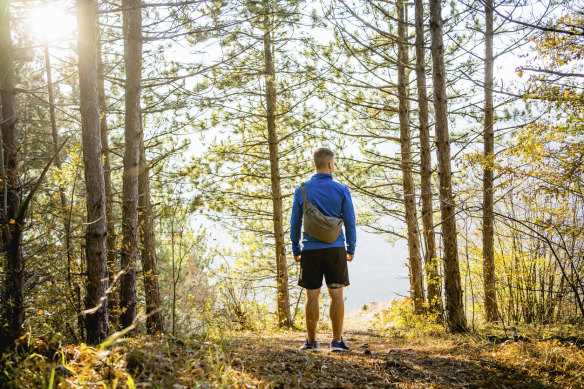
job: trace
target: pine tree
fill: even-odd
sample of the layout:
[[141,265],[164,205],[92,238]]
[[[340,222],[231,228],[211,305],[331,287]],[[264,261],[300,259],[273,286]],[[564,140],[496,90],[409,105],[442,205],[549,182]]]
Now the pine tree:
[[458,256],[457,238],[455,212],[455,202],[452,192],[450,142],[448,127],[447,106],[448,98],[446,94],[446,72],[444,62],[444,50],[442,24],[442,8],[440,0],[430,0],[430,24],[432,55],[435,122],[437,144],[440,203],[442,226],[442,232],[444,244],[444,271],[447,323],[449,330],[453,332],[467,332],[466,318],[464,313]]
[[80,108],[82,123],[82,141],[85,172],[87,214],[86,245],[87,276],[86,293],[86,317],[85,324],[87,332],[87,342],[96,343],[102,340],[107,336],[109,328],[106,290],[108,286],[108,273],[106,251],[107,227],[105,197],[105,187],[101,140],[97,75],[97,4],[96,0],[77,0],[77,15],[79,36],[78,41],[80,101]]

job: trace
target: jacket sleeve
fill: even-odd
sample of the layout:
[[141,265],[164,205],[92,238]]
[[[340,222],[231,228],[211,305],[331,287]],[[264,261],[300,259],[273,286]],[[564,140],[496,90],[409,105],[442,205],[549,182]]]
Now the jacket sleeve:
[[302,210],[303,210],[301,202],[302,197],[300,193],[299,188],[297,188],[294,194],[292,210],[290,224],[290,237],[292,244],[292,251],[294,256],[300,255],[301,251],[300,242],[301,235],[302,217]]
[[354,255],[355,251],[356,243],[356,226],[354,209],[351,196],[349,190],[345,186],[345,194],[342,205],[342,216],[345,228],[345,233],[347,248],[347,253]]

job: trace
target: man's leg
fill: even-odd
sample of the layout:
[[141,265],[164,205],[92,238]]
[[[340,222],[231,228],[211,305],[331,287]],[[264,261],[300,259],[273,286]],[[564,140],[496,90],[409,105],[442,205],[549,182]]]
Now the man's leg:
[[319,318],[319,302],[320,288],[316,289],[306,289],[306,308],[305,312],[306,318],[307,336],[309,342],[313,342],[316,338],[316,333],[317,325]]
[[341,341],[344,316],[344,307],[343,292],[343,288],[328,288],[329,294],[331,299],[330,306],[330,318],[332,323],[333,333],[333,340]]

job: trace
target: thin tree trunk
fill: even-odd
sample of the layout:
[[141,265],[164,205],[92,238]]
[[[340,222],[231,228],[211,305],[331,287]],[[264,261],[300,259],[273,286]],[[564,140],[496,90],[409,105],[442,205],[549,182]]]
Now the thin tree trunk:
[[106,338],[109,328],[106,290],[108,286],[108,274],[106,253],[107,223],[105,211],[105,194],[104,171],[102,159],[102,149],[100,133],[100,121],[97,82],[97,4],[96,0],[77,0],[79,67],[80,107],[82,126],[82,144],[84,157],[87,213],[86,248],[87,271],[86,300],[86,320],[87,342],[96,343]]
[[141,16],[140,0],[122,0],[123,11],[124,59],[126,73],[125,94],[125,141],[122,200],[122,233],[121,262],[122,272],[120,290],[120,306],[121,310],[120,323],[125,328],[132,325],[137,313],[136,282],[137,229],[138,221],[138,191],[139,151],[141,135],[140,89],[142,65]]
[[397,0],[398,30],[398,59],[397,64],[398,76],[399,114],[402,180],[404,195],[404,201],[408,240],[409,256],[410,289],[414,304],[415,313],[421,314],[424,310],[424,294],[419,232],[415,196],[415,190],[413,176],[413,165],[411,145],[409,119],[408,82],[406,71],[407,61],[407,34],[403,0]]
[[494,245],[493,183],[494,123],[493,92],[493,68],[494,64],[493,49],[493,0],[486,0],[485,5],[485,92],[484,144],[484,163],[485,163],[483,183],[483,271],[485,298],[485,316],[487,321],[491,322],[497,320],[497,304],[495,278]]
[[415,0],[416,58],[416,70],[420,132],[420,147],[422,216],[424,236],[426,245],[425,258],[426,281],[429,307],[431,312],[442,312],[441,282],[438,272],[439,262],[437,256],[433,219],[432,176],[430,137],[425,67],[425,59],[423,15],[423,0]]
[[176,286],[177,284],[176,273],[175,248],[174,220],[175,214],[174,212],[171,222],[171,252],[172,274],[172,335],[175,336],[176,334]]
[[159,274],[157,268],[157,262],[154,221],[150,194],[149,173],[149,166],[146,158],[143,138],[140,142],[139,198],[139,227],[141,247],[141,258],[144,276],[145,296],[147,319],[147,329],[149,333],[163,332],[163,322],[162,307],[159,284]]
[[440,188],[440,202],[443,240],[444,244],[444,270],[446,301],[447,324],[450,332],[467,332],[467,326],[462,299],[462,294],[457,245],[457,236],[455,214],[455,202],[452,194],[450,146],[447,113],[446,74],[444,60],[444,49],[442,31],[441,0],[430,0],[430,25],[433,69],[434,102],[439,176]]
[[0,310],[0,350],[9,345],[20,336],[25,317],[23,287],[23,281],[25,264],[22,252],[22,240],[23,220],[19,220],[22,190],[19,176],[18,139],[15,80],[9,11],[9,1],[1,1],[0,6],[0,97],[2,104],[2,176],[3,191],[2,196],[2,249],[5,259],[5,282]]
[[[47,42],[45,42],[44,46],[48,96],[49,102],[49,106],[54,154],[55,152],[54,163],[55,166],[60,172],[62,164],[60,156],[59,147],[60,147],[57,128],[56,119],[54,96],[52,80],[52,73],[50,59],[49,47]],[[72,286],[71,267],[72,259],[71,242],[70,225],[69,212],[65,189],[59,182],[58,189],[60,198],[61,210],[61,214],[65,235],[65,239],[67,259],[67,295],[71,297],[73,288]]]
[[288,284],[282,212],[282,199],[280,183],[279,161],[278,150],[278,141],[276,131],[276,117],[275,112],[276,102],[275,79],[275,72],[272,49],[270,14],[268,2],[264,1],[265,6],[264,25],[264,48],[265,70],[266,94],[268,140],[269,146],[271,177],[271,183],[273,207],[273,219],[276,254],[277,288],[278,325],[288,327],[292,326],[290,311]]
[[107,101],[104,84],[105,74],[100,41],[98,39],[98,88],[100,112],[100,127],[102,146],[102,152],[104,167],[104,176],[106,200],[107,236],[107,259],[109,284],[112,289],[108,296],[109,317],[112,324],[117,324],[119,319],[119,294],[117,289],[117,285],[114,285],[114,280],[118,270],[116,252],[115,248],[116,244],[115,221],[113,215],[113,205],[112,186],[108,132],[107,119]]

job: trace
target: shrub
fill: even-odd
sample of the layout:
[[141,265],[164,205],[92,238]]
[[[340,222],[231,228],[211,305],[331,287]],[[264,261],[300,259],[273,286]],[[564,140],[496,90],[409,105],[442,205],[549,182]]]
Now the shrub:
[[390,333],[399,330],[413,334],[417,334],[444,333],[444,328],[440,323],[438,314],[415,314],[412,298],[407,297],[402,299],[394,299],[388,308],[375,315],[374,327],[384,333]]

